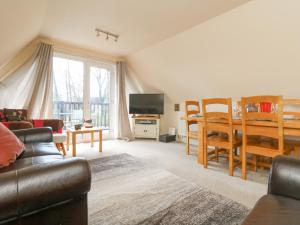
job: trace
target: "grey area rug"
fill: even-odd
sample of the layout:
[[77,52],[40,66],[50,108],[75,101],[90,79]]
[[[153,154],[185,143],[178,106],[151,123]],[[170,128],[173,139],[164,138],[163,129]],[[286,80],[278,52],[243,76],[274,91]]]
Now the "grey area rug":
[[165,225],[217,225],[221,224],[227,225],[240,224],[249,211],[246,207],[222,196],[211,192],[196,185],[180,178],[165,170],[154,168],[142,162],[127,154],[120,154],[89,161],[92,169],[92,188],[89,194],[89,225],[96,225]]

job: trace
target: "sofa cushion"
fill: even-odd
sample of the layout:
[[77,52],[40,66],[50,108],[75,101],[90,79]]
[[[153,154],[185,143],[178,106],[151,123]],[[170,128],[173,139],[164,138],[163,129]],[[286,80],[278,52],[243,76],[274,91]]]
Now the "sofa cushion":
[[300,218],[300,201],[295,199],[277,195],[269,195],[264,196],[258,201],[253,209],[245,220],[241,225],[266,225],[270,224],[275,225],[294,225],[299,224]]
[[39,156],[56,155],[61,155],[60,153],[53,142],[38,142],[34,143],[31,143],[25,144],[25,149],[18,159],[22,158],[35,157]]
[[23,152],[24,148],[24,144],[17,138],[15,134],[11,132],[8,128],[1,123],[0,124],[0,168],[8,166],[10,163],[14,162],[19,155]]
[[62,120],[54,119],[45,119],[44,122],[44,126],[47,126],[52,127],[53,131],[53,133],[62,133],[62,129],[64,125],[63,121]]
[[6,118],[5,117],[4,112],[1,108],[0,111],[0,122],[6,122]]
[[10,121],[6,122],[2,122],[2,124],[9,128],[11,130],[15,130],[26,129],[33,128],[33,127],[32,123],[31,123],[27,121]]
[[4,108],[4,116],[6,117],[7,121],[26,121],[27,119],[27,110],[23,109],[10,109]]

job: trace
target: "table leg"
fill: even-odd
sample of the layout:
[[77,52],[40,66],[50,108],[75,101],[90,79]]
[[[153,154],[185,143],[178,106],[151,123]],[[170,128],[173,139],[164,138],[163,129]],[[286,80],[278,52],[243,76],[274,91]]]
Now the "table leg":
[[199,121],[198,126],[198,135],[199,133],[198,140],[198,162],[199,164],[203,164],[204,159],[202,158],[204,158],[203,154],[204,154],[204,126]]
[[67,136],[66,143],[67,151],[69,151],[70,139],[70,133],[67,129]]
[[91,131],[91,147],[94,147],[94,131]]
[[66,151],[63,143],[61,143],[61,148],[63,152],[63,155],[66,156]]
[[99,130],[99,152],[102,152],[102,130],[103,129]]
[[73,157],[77,156],[76,155],[76,134],[74,133],[72,133],[72,145]]

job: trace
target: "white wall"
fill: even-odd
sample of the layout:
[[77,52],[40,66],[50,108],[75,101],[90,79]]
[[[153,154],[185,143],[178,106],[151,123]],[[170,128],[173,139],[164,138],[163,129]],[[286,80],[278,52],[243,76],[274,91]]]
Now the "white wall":
[[176,114],[173,109],[175,103],[179,103],[186,99],[200,99],[206,97],[226,97],[231,96],[235,100],[243,96],[267,94],[279,94],[289,97],[300,97],[300,0],[254,0],[219,16],[214,18],[153,46],[149,47],[129,56],[128,60],[130,64],[149,91],[158,90],[165,93],[168,99],[167,104],[168,109],[165,117],[164,126],[172,126],[177,124]]

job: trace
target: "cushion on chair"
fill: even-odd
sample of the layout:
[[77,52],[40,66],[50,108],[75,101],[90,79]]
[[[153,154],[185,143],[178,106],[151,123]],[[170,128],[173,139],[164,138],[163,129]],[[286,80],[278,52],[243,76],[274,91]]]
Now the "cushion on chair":
[[16,160],[17,156],[18,156],[23,152],[24,148],[24,144],[18,139],[16,135],[12,132],[5,126],[1,123],[0,124],[0,168],[8,166],[8,165]]
[[3,112],[5,117],[6,117],[7,122],[8,121],[26,121],[27,119],[27,110],[23,109],[10,109],[4,108]]
[[15,130],[26,129],[31,128],[33,127],[32,123],[31,123],[27,121],[10,121],[8,122],[2,122],[3,124],[11,130]]
[[0,109],[0,122],[6,122],[6,117],[5,119],[4,111]]

